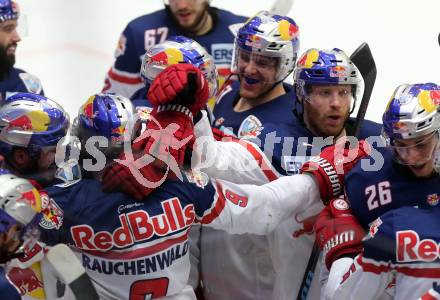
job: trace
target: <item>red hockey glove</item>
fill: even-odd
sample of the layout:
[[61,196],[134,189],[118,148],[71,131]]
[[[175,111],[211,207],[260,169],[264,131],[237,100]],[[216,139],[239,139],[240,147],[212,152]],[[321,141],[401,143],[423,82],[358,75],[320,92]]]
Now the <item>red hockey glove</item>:
[[327,268],[330,270],[332,263],[339,258],[346,256],[354,256],[361,252],[362,248],[362,240],[365,234],[364,230],[353,215],[348,203],[342,196],[330,201],[329,205],[323,209],[323,210],[319,215],[315,225],[316,236],[316,240],[320,248],[323,252]]
[[[106,192],[122,192],[138,200],[143,200],[161,184],[165,179],[167,177],[166,170],[160,168],[156,168],[152,162],[148,160],[148,156],[144,156],[146,165],[143,166],[144,161],[140,157],[140,155],[134,155],[133,159],[127,159],[124,153],[118,158],[125,162],[123,163],[116,162],[111,164],[104,169],[102,181],[102,189]],[[140,172],[136,175],[136,171],[132,170],[137,170]]]
[[322,201],[327,204],[329,200],[341,194],[344,186],[344,177],[346,173],[354,167],[359,160],[369,155],[371,151],[371,147],[367,142],[362,140],[350,147],[351,144],[343,140],[331,146],[324,148],[320,155],[311,159],[302,166],[301,173],[311,173],[316,178],[319,188]]
[[191,112],[194,115],[202,109],[207,103],[209,96],[209,85],[202,72],[196,67],[190,64],[176,64],[167,68],[156,77],[148,91],[148,98],[153,106],[153,107],[161,105],[172,104],[179,104],[188,108]]
[[200,70],[194,66],[189,64],[176,64],[167,68],[156,77],[151,86],[148,93],[148,97],[153,106],[150,119],[142,136],[136,140],[136,147],[144,149],[144,152],[150,154],[169,166],[176,173],[176,167],[183,165],[185,161],[189,163],[195,138],[194,133],[193,115],[199,112],[201,108],[206,105],[209,95],[209,90],[208,83]]

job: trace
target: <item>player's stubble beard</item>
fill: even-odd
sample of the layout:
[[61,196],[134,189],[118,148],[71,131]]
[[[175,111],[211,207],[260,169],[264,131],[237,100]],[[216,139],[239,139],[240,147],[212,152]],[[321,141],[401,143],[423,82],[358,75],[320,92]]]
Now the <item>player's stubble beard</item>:
[[11,70],[15,63],[15,54],[7,54],[8,48],[14,46],[16,47],[18,45],[15,43],[6,46],[0,45],[0,80],[4,80],[7,76]]
[[189,37],[193,37],[199,35],[200,35],[199,32],[205,25],[209,20],[209,3],[205,2],[200,14],[196,16],[195,20],[194,21],[191,25],[183,27],[179,22],[178,18],[174,15],[169,7],[167,8],[172,19],[174,23],[178,25],[186,34]]

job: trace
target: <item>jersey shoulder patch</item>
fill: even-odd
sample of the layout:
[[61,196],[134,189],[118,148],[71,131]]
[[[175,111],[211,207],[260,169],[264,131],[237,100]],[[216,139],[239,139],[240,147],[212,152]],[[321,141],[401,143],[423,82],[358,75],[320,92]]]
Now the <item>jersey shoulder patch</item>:
[[203,172],[196,170],[193,170],[189,171],[183,171],[186,177],[189,182],[195,184],[197,187],[202,188],[203,188],[208,185],[209,181],[209,178],[207,174]]
[[25,73],[20,73],[19,76],[26,88],[30,93],[41,94],[42,90],[42,86],[41,82],[39,78],[29,73],[23,72]]

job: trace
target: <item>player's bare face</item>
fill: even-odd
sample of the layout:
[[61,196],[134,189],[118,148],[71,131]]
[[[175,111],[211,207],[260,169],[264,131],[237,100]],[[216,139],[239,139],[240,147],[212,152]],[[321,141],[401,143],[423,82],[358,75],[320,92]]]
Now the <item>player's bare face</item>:
[[17,31],[17,21],[15,20],[10,20],[0,23],[0,45],[5,49],[7,56],[12,57],[16,56],[15,55],[16,48],[18,43],[21,39]]
[[327,137],[328,136],[338,136],[342,131],[349,114],[352,101],[352,90],[350,85],[317,85],[312,87],[312,89],[309,95],[309,101],[304,101],[304,120],[308,129],[317,136]]
[[185,31],[192,32],[196,34],[200,31],[206,31],[201,28],[205,25],[208,12],[207,13],[208,4],[206,0],[169,0],[169,5],[172,13],[180,27],[182,27]]
[[56,150],[56,146],[52,146],[48,147],[44,147],[40,154],[40,158],[38,159],[37,166],[39,174],[39,178],[45,182],[49,183],[53,181],[54,177],[57,167],[55,161]]
[[393,144],[393,148],[397,156],[398,162],[407,165],[416,177],[427,177],[431,175],[434,169],[433,162],[435,149],[438,143],[438,133],[433,133],[426,136],[410,139],[396,139]]
[[14,224],[16,225],[11,226],[7,232],[0,233],[0,260],[2,261],[8,256],[13,253],[17,250],[21,243],[21,242],[17,237],[19,233],[20,229],[19,224]]
[[257,99],[272,89],[275,83],[276,74],[278,69],[278,59],[249,52],[250,51],[240,50],[238,60],[238,71],[240,79],[240,97],[247,99]]

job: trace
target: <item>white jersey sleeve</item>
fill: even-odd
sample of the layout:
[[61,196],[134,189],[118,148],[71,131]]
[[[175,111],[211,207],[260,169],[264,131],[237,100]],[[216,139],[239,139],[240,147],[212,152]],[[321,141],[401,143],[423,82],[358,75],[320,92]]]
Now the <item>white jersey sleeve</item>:
[[197,164],[197,168],[208,174],[211,178],[221,179],[236,183],[259,184],[266,183],[282,176],[272,167],[270,162],[258,146],[248,141],[231,138],[226,141],[216,141],[212,133],[212,130],[205,111],[203,117],[195,126],[195,132],[197,140],[195,148],[197,155],[193,157],[198,160],[193,162],[193,166]]
[[234,234],[249,233],[266,235],[273,231],[278,224],[292,214],[299,211],[304,211],[307,207],[311,207],[321,202],[315,180],[312,176],[306,175],[295,175],[280,178],[274,181],[261,186],[249,185],[239,185],[221,180],[213,180],[213,184],[215,185],[216,193],[214,204],[209,210],[205,211],[203,216],[198,216],[202,224],[208,224],[214,228],[222,229]]
[[[334,291],[334,295],[326,295],[328,299],[354,299],[358,300],[381,299],[387,299],[389,295],[385,292],[392,284],[394,277],[386,265],[384,265],[381,272],[371,272],[365,271],[359,262],[362,260],[362,253],[354,259],[353,263],[345,274],[340,279],[340,283]],[[329,283],[331,280],[329,277]]]

